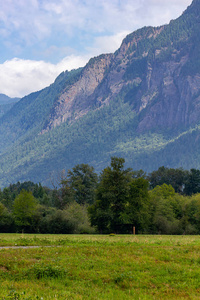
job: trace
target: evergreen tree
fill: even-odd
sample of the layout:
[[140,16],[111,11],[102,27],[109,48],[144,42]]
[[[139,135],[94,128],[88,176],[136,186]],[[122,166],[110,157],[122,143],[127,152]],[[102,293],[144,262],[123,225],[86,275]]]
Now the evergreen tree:
[[200,170],[195,169],[191,169],[188,175],[186,180],[184,192],[186,195],[190,195],[198,193],[200,193]]
[[123,214],[128,197],[129,188],[129,184],[131,177],[130,169],[124,169],[124,165],[125,161],[123,158],[111,157],[111,166],[104,169],[101,175],[99,184],[96,191],[96,201],[94,205],[89,209],[92,225],[96,225],[100,232],[121,232],[123,225]]
[[[94,168],[90,166],[87,164],[77,164],[73,169],[68,171],[67,180],[65,181],[66,183],[66,189],[68,183],[70,187],[74,197],[75,201],[80,204],[86,204],[84,203],[92,204],[94,201],[95,194],[95,190],[97,185],[97,179],[98,179],[97,175],[94,171]],[[68,189],[68,193],[69,195],[69,191]]]

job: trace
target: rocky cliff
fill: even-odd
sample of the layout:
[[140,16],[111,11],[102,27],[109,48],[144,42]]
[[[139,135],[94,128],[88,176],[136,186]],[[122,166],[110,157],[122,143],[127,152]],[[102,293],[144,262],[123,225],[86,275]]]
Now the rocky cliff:
[[92,59],[82,71],[80,76],[76,82],[64,89],[52,108],[51,113],[42,130],[43,133],[59,125],[63,122],[76,120],[86,114],[91,110],[99,109],[102,105],[108,104],[117,97],[121,97],[131,105],[133,111],[137,113],[139,121],[137,131],[141,133],[149,130],[181,128],[187,128],[197,123],[200,117],[200,70],[196,65],[192,66],[194,56],[198,56],[200,21],[199,11],[200,1],[196,0],[192,4],[183,14],[181,17],[167,25],[156,28],[150,27],[143,28],[131,34],[124,39],[120,48],[113,54],[104,55]]
[[145,27],[130,34],[123,40],[121,46],[115,53],[102,55],[92,58],[84,68],[62,73],[51,86],[43,90],[24,97],[0,118],[0,184],[7,184],[11,182],[28,180],[39,181],[46,183],[49,174],[64,168],[68,169],[79,163],[88,163],[92,165],[99,171],[110,161],[110,156],[120,156],[125,158],[128,165],[134,169],[154,170],[162,165],[169,167],[200,168],[199,140],[200,134],[200,34],[200,0],[194,0],[184,13],[177,19],[172,21],[167,25],[156,27]]
[[50,114],[48,120],[43,129],[42,134],[66,121],[75,120],[88,113],[89,110],[91,110],[93,105],[92,96],[97,88],[101,83],[105,75],[105,71],[109,68],[113,55],[111,54],[109,55],[101,55],[100,57],[91,59],[84,69],[83,69],[76,82],[63,89],[63,90],[57,101],[55,102]]

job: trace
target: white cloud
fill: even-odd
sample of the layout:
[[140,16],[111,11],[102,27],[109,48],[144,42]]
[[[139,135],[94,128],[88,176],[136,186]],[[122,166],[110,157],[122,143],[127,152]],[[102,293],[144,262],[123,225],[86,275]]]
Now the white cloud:
[[15,58],[0,65],[0,91],[5,94],[11,97],[21,97],[32,92],[37,91],[47,86],[52,83],[55,79],[62,71],[69,70],[80,67],[85,65],[89,58],[87,56],[83,57],[70,55],[70,56],[65,58],[60,62],[56,65],[42,61],[38,61],[24,60]]
[[[83,55],[69,55],[62,59],[59,63],[55,64],[48,62],[43,61],[25,60],[17,58],[7,61],[0,65],[0,92],[5,94],[11,97],[22,97],[32,92],[37,91],[47,86],[52,83],[55,79],[62,71],[75,69],[84,66],[88,61],[92,57],[98,55],[102,53],[110,53],[116,51],[119,47],[123,39],[129,32],[121,32],[117,34],[112,36],[105,36],[96,38],[93,47],[86,50],[88,50],[87,54]],[[52,49],[53,53],[56,49]]]
[[124,32],[120,32],[114,35],[103,36],[97,37],[95,38],[92,47],[87,47],[88,53],[90,53],[92,57],[93,56],[99,55],[103,53],[113,53],[119,48],[121,44],[123,39],[131,32],[127,31],[122,31]]
[[29,44],[33,44],[46,38],[58,31],[58,34],[64,33],[68,36],[72,36],[77,30],[83,32],[91,34],[94,33],[103,33],[110,32],[114,35],[120,31],[133,31],[145,25],[160,25],[167,22],[172,18],[178,17],[182,12],[193,0],[125,0],[121,1],[117,0],[66,0],[5,0],[0,0],[1,10],[0,15],[0,19],[5,28],[2,27],[2,35],[6,31],[8,38],[13,32],[17,33],[19,41]]
[[[1,24],[0,33],[0,43],[2,58],[6,56],[8,52],[13,54],[9,56],[28,57],[29,59],[12,58],[0,64],[0,93],[4,93],[10,96],[21,96],[40,89],[52,83],[58,74],[64,70],[75,68],[85,65],[89,58],[104,53],[113,52],[118,49],[124,37],[128,34],[141,27],[150,25],[156,26],[168,23],[172,19],[177,18],[193,0],[83,0],[5,0],[0,0],[0,20]],[[45,62],[45,58],[54,61],[62,60],[56,64]]]
[[174,19],[180,16],[187,7],[191,4],[192,0],[149,0],[147,1],[142,1],[143,3],[136,13],[137,19],[138,24],[143,25],[150,25],[155,26],[162,25],[168,23],[172,19]]

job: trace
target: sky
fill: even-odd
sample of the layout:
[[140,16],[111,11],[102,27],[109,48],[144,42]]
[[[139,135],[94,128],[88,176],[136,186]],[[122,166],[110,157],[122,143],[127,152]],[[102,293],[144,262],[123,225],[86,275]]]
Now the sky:
[[32,92],[37,91],[51,84],[62,71],[74,69],[84,66],[90,58],[101,54],[114,52],[119,48],[124,37],[128,34],[144,26],[157,26],[167,24],[173,19],[179,17],[186,8],[191,4],[192,0],[0,0],[0,87],[0,93],[6,94],[10,97],[22,97]]

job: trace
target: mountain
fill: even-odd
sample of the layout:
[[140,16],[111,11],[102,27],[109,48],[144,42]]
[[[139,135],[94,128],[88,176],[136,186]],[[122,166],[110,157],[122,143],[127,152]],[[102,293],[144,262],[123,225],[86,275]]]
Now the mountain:
[[14,98],[8,97],[8,96],[4,94],[0,94],[0,105],[4,105],[5,103],[5,105],[15,103],[21,99],[16,97]]
[[199,146],[200,136],[200,54],[199,50],[200,42],[200,0],[194,0],[184,13],[177,20],[173,20],[167,25],[156,27],[145,27],[130,34],[123,41],[120,48],[113,54],[105,54],[92,58],[85,67],[60,74],[53,84],[42,90],[24,97],[0,118],[0,185],[5,186],[12,182],[30,180],[49,185],[51,180],[62,169],[69,169],[79,163],[88,163],[93,165],[98,172],[109,163],[112,155],[125,157],[127,165],[135,169],[143,169],[149,172],[163,165],[167,167],[200,168]]
[[20,100],[20,98],[11,98],[4,94],[0,94],[0,117],[4,115],[7,111],[9,111],[11,108],[16,102]]

